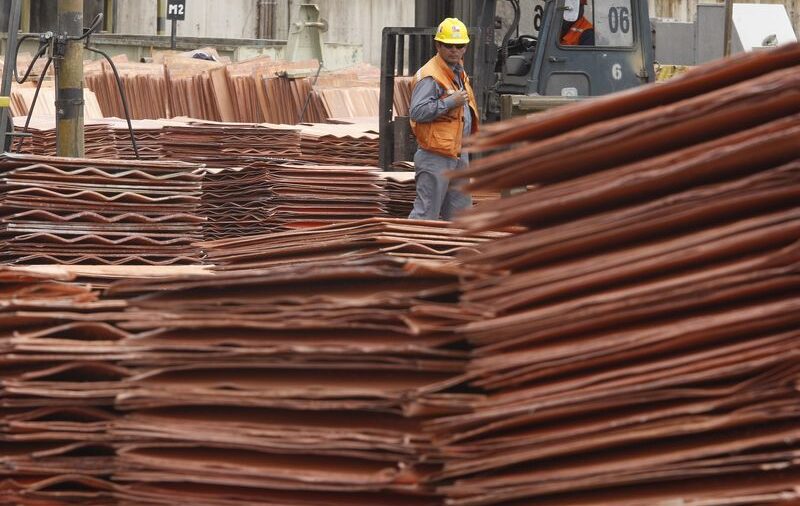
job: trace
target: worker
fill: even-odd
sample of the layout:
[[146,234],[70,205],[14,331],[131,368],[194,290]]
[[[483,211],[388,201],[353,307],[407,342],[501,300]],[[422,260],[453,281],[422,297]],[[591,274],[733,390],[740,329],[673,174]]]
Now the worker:
[[561,45],[570,45],[593,46],[595,43],[595,38],[593,24],[586,18],[584,13],[587,0],[580,0],[580,6],[577,20],[571,23],[565,21],[562,26],[561,39],[560,41]]
[[469,40],[466,25],[456,18],[446,18],[438,27],[434,40],[436,53],[415,75],[410,107],[411,126],[420,147],[414,155],[416,188],[416,198],[409,219],[451,220],[457,211],[472,206],[471,196],[463,192],[444,173],[462,169],[468,165],[468,154],[462,150],[462,142],[465,137],[476,132],[478,127],[477,105],[471,85],[464,69],[463,59]]

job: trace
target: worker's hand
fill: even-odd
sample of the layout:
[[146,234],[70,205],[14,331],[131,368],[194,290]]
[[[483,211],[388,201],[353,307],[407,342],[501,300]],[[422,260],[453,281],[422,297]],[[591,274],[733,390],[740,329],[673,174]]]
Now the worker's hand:
[[453,93],[450,97],[454,100],[454,108],[461,107],[466,103],[468,99],[468,95],[467,91],[462,89]]

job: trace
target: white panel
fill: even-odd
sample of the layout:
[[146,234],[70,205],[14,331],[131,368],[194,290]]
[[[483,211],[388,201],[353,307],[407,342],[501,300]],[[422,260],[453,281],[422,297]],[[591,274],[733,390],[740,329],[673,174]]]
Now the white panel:
[[633,34],[635,21],[630,0],[595,0],[594,5],[595,46],[628,47],[633,46]]
[[765,46],[785,44],[798,41],[784,6],[780,5],[734,4],[733,9],[733,21],[742,49],[748,51]]

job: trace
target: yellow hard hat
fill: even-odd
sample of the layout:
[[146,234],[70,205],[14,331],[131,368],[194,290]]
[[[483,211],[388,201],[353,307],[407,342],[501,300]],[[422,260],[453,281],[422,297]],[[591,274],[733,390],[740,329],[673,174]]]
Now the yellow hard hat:
[[469,42],[468,32],[465,24],[456,18],[447,18],[439,24],[434,40],[444,43],[455,44],[465,44]]

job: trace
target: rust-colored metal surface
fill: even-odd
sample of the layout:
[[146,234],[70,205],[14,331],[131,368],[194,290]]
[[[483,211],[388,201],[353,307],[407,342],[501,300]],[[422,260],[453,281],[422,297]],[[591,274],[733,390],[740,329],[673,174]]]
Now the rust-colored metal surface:
[[3,213],[1,259],[6,262],[21,263],[67,263],[125,264],[132,263],[157,265],[199,262],[198,252],[191,243],[202,238],[202,219],[197,213],[200,203],[202,169],[197,165],[177,163],[76,159],[27,155],[5,155],[0,162],[3,186],[0,203]]
[[382,255],[394,258],[453,263],[458,255],[477,252],[477,246],[492,240],[507,237],[507,233],[486,232],[473,234],[449,227],[447,222],[383,218],[371,218],[303,230],[296,230],[200,243],[199,247],[206,252],[209,261],[215,265],[217,270],[235,270],[290,265],[312,264],[322,261],[344,262]]
[[486,316],[461,328],[473,348],[470,384],[488,393],[468,413],[431,420],[428,425],[447,460],[437,479],[449,482],[440,489],[452,505],[518,505],[775,504],[797,500],[799,415],[800,273],[800,101],[800,46],[794,45],[697,69],[674,81],[529,118],[487,132],[474,145],[500,150],[472,166],[473,188],[508,189],[526,187],[528,191],[477,207],[456,222],[471,231],[521,224],[527,231],[480,247],[481,252],[464,260],[464,266],[487,277],[464,284],[463,306]]
[[331,125],[320,123],[301,126],[301,149],[303,159],[324,164],[378,166],[379,146],[379,136],[376,129],[370,125],[362,124],[345,125],[341,124]]
[[277,125],[209,122],[186,119],[186,125],[168,125],[163,128],[161,140],[165,157],[171,159],[206,164],[213,168],[245,166],[250,162],[266,157],[300,158],[300,134],[296,128]]
[[[446,318],[447,313],[459,314],[457,270],[375,256],[349,262],[312,263],[218,275],[208,279],[193,277],[123,281],[112,286],[100,301],[92,291],[75,288],[60,294],[61,281],[22,277],[14,271],[0,273],[0,283],[9,305],[0,315],[0,433],[3,439],[2,497],[20,505],[46,501],[88,504],[95,502],[229,504],[277,502],[283,504],[442,504],[429,476],[440,468],[435,446],[420,424],[438,413],[457,413],[477,395],[453,389],[461,380],[468,357],[453,329],[461,319]],[[32,301],[13,297],[22,288],[43,294]]]
[[[466,212],[452,229],[439,222],[369,219],[342,224],[333,221],[387,208],[381,177],[373,169],[270,161],[259,172],[251,166],[210,181],[215,206],[253,185],[270,184],[270,217],[287,230],[274,234],[201,243],[218,265],[213,274],[120,280],[102,292],[75,281],[67,272],[0,268],[0,500],[16,504],[278,504],[294,506],[361,505],[747,505],[792,504],[800,501],[800,207],[800,113],[797,109],[798,45],[697,69],[676,82],[647,87],[587,105],[511,122],[478,139],[488,149],[502,149],[476,163],[472,185],[479,190],[528,190]],[[197,184],[191,164],[136,161],[117,171],[119,162],[8,157],[0,164],[19,200],[62,206],[76,191],[85,207],[108,200],[111,206],[194,206],[197,200],[171,199],[167,188]],[[25,226],[70,215],[91,227],[110,225],[175,226],[184,221],[138,211],[111,217],[96,209],[12,209],[6,223]],[[155,232],[116,245],[112,234],[102,248],[152,246],[163,238]],[[110,177],[119,191],[115,200],[105,189]],[[147,182],[147,191],[128,191]]]

